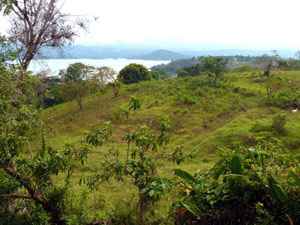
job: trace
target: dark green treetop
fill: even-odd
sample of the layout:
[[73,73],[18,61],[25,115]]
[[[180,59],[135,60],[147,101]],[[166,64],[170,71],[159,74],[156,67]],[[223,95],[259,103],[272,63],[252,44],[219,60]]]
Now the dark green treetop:
[[122,69],[119,73],[118,79],[124,83],[125,84],[138,83],[136,82],[142,81],[149,80],[151,77],[149,72],[147,68],[140,64],[132,63]]

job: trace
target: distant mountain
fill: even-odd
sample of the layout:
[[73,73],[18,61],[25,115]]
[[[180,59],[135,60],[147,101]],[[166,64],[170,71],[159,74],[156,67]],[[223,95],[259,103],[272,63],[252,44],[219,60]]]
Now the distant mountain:
[[[140,59],[149,60],[173,60],[190,58],[194,56],[205,56],[209,55],[214,56],[231,56],[235,55],[252,56],[260,56],[264,54],[272,54],[271,51],[265,50],[228,49],[212,50],[197,50],[196,47],[194,51],[188,50],[180,50],[173,48],[168,48],[169,50],[155,50],[160,49],[153,46],[148,46],[146,45],[142,46],[127,44],[105,44],[101,45],[87,45],[80,45],[66,46],[61,49],[63,54],[51,48],[43,48],[43,54],[45,58],[52,59],[74,59],[87,58],[92,59],[115,58]],[[295,57],[295,51],[289,50],[279,50],[279,55],[284,58]],[[167,48],[168,46],[164,46]]]
[[137,55],[145,54],[149,52],[149,50],[140,49],[134,48],[129,48],[125,47],[121,48],[110,46],[91,46],[76,45],[72,46],[66,46],[61,49],[61,51],[58,51],[54,49],[50,48],[44,48],[43,51],[43,55],[48,59],[80,59],[84,58],[93,59],[116,58],[129,58],[133,57]]
[[152,53],[137,56],[131,57],[131,59],[135,59],[150,60],[175,60],[180,59],[189,58],[189,56],[181,54],[166,50],[156,50],[158,51],[150,52]]
[[[253,50],[233,49],[227,49],[223,50],[222,49],[218,50],[213,50],[193,51],[183,51],[179,53],[191,56],[232,56],[236,55],[249,56],[261,56],[264,54],[272,55],[272,52],[267,50]],[[295,58],[295,55],[296,51],[288,50],[279,50],[278,52],[281,57],[286,58]]]

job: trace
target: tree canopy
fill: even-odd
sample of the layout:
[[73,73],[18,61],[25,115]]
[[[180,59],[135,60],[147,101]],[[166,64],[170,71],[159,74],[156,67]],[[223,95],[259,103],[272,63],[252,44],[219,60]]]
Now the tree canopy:
[[0,10],[3,9],[5,14],[9,14],[11,18],[11,26],[9,32],[10,37],[13,41],[18,54],[18,60],[24,71],[26,71],[32,59],[38,55],[36,54],[41,54],[41,49],[44,47],[53,47],[58,48],[70,43],[72,43],[77,34],[76,27],[85,28],[85,23],[83,19],[74,17],[77,21],[72,21],[69,15],[60,11],[60,0],[26,0],[22,1],[16,0],[0,0]]
[[228,59],[223,57],[215,57],[207,56],[209,57],[204,57],[202,61],[202,67],[205,69],[209,76],[215,77],[214,78],[214,82],[216,85],[217,80],[226,70],[226,66],[228,62]]
[[137,82],[141,81],[150,80],[151,77],[149,72],[147,68],[140,64],[133,63],[123,68],[119,73],[118,79],[125,84],[137,83]]

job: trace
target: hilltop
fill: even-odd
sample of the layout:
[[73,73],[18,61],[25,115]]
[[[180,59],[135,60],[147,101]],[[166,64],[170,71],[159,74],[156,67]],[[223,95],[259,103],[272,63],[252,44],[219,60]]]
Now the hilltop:
[[188,56],[187,55],[179,54],[178,53],[166,50],[158,50],[153,52],[152,52],[148,54],[141,55],[132,57],[132,59],[136,59],[151,60],[174,60],[188,58]]
[[[95,218],[112,220],[119,225],[123,220],[136,221],[137,204],[141,198],[141,191],[135,182],[144,171],[151,171],[154,167],[157,180],[178,183],[178,173],[174,174],[174,168],[176,172],[184,170],[192,174],[205,174],[217,161],[227,163],[234,160],[231,155],[240,150],[241,154],[244,150],[256,149],[264,146],[253,147],[263,139],[270,142],[270,152],[281,161],[283,156],[273,144],[274,138],[279,139],[295,158],[299,158],[300,140],[300,132],[299,113],[292,111],[295,107],[299,107],[300,91],[296,84],[300,83],[300,75],[298,71],[273,72],[273,77],[282,82],[281,88],[276,88],[267,102],[268,81],[262,71],[255,70],[248,72],[225,73],[215,84],[207,75],[161,80],[151,80],[122,86],[117,97],[108,84],[101,92],[95,92],[82,100],[82,111],[75,102],[63,103],[42,111],[42,117],[46,124],[44,131],[31,135],[33,141],[29,152],[38,153],[41,145],[38,137],[43,134],[42,146],[50,146],[46,149],[50,155],[54,154],[58,161],[45,160],[54,166],[53,183],[64,187],[66,180],[72,174],[67,184],[71,187],[66,199],[70,201],[71,208],[85,213],[85,221],[91,221]],[[161,220],[170,221],[168,213],[173,203],[181,198],[177,191],[184,184],[180,182],[180,187],[174,186],[171,192],[163,195],[163,199],[150,208],[145,219],[149,220],[147,224],[163,224]],[[143,157],[144,148],[137,153],[137,144],[151,140],[156,141],[161,129],[160,119],[165,114],[172,124],[168,146],[161,146],[158,150],[154,148],[149,155],[136,162],[135,157]],[[84,160],[74,166],[74,170],[56,174],[55,166],[61,163],[67,163],[72,156]],[[131,177],[121,177],[117,180],[111,179],[124,171],[122,164],[137,171],[129,174]],[[129,103],[133,99],[140,99],[141,105],[127,114]],[[128,162],[129,146],[126,138],[132,135],[139,138],[131,147],[131,156]],[[160,192],[160,186],[165,184],[150,180],[154,190]],[[112,132],[106,141],[106,125],[111,124]],[[264,149],[260,149],[262,157],[270,155]],[[62,159],[56,149],[65,149]],[[249,170],[246,158],[243,162],[244,168]],[[87,141],[92,141],[98,145],[87,146]],[[38,172],[45,168],[43,162],[40,167],[36,167]],[[256,168],[263,163],[261,157],[255,166]],[[221,172],[227,174],[227,169],[220,167]],[[144,126],[138,126],[139,124],[148,126],[151,132]],[[136,222],[128,224],[141,224]],[[268,168],[273,169],[273,164]],[[190,190],[190,186],[185,186]]]
[[[262,75],[260,71],[253,72],[235,73],[228,74],[222,78],[221,86],[217,88],[210,87],[205,76],[180,78],[164,80],[156,80],[123,86],[118,97],[113,97],[112,92],[108,89],[105,94],[90,96],[84,99],[82,112],[74,102],[65,103],[43,111],[43,118],[54,121],[52,125],[55,131],[54,143],[60,145],[67,141],[73,142],[80,139],[83,135],[84,130],[92,130],[98,128],[103,121],[112,121],[116,135],[120,136],[124,132],[131,129],[137,124],[146,124],[154,128],[158,125],[154,122],[162,115],[168,115],[173,125],[169,150],[173,150],[178,146],[183,146],[188,151],[196,152],[197,157],[190,162],[185,163],[186,167],[191,167],[195,170],[214,160],[215,154],[219,147],[234,147],[236,143],[251,145],[256,137],[270,138],[274,136],[282,140],[290,150],[297,151],[300,147],[300,124],[298,120],[298,114],[292,112],[292,103],[286,104],[282,107],[270,106],[265,105],[267,94],[264,86],[260,80]],[[280,101],[293,102],[299,91],[294,84],[300,82],[300,76],[298,72],[276,72],[284,82],[284,86],[274,94],[274,101],[278,101],[275,105]],[[142,100],[142,108],[122,123],[116,120],[114,116],[120,106],[128,106],[129,97],[134,95]],[[281,113],[287,117],[286,134],[278,134],[271,129],[273,117]]]

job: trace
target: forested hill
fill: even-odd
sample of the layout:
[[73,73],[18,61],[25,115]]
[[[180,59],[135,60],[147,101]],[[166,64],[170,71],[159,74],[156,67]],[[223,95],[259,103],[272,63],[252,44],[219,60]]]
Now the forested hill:
[[171,51],[165,50],[159,50],[152,52],[148,54],[131,57],[134,59],[152,60],[174,60],[188,58],[189,56],[181,54],[176,53]]
[[[171,61],[170,63],[161,65],[154,66],[150,69],[153,71],[164,71],[175,74],[177,73],[179,69],[181,69],[185,67],[191,67],[197,65],[201,63],[201,57],[193,57],[191,58],[184,58],[176,60]],[[229,56],[223,57],[228,59],[227,69],[232,69],[241,66],[241,65],[254,63],[257,59],[262,58],[257,56],[252,56],[232,55],[234,56]]]
[[[94,129],[104,121],[112,121],[118,134],[139,123],[150,123],[162,115],[167,114],[170,118],[173,125],[170,147],[171,149],[183,144],[188,149],[197,149],[199,158],[197,160],[210,159],[219,146],[232,146],[236,140],[246,144],[256,136],[262,136],[267,137],[276,136],[280,138],[290,147],[294,150],[300,149],[300,145],[296,140],[300,140],[299,131],[298,115],[291,112],[294,106],[294,101],[299,98],[300,94],[294,83],[298,83],[300,79],[298,72],[276,72],[276,76],[280,77],[282,84],[272,95],[272,99],[266,104],[268,93],[263,80],[261,71],[251,71],[253,72],[233,73],[226,74],[221,80],[220,87],[215,88],[209,84],[205,76],[190,77],[161,80],[155,80],[133,84],[125,85],[121,88],[117,97],[113,97],[113,90],[108,86],[104,93],[100,95],[92,95],[83,99],[83,108],[81,112],[75,101],[61,104],[43,111],[44,119],[50,119],[54,121],[53,125],[57,133],[56,139],[58,143],[63,143],[67,140],[78,140],[82,135],[84,130]],[[123,116],[122,106],[126,108],[131,96],[140,98],[143,106],[127,119],[121,119],[115,115]],[[272,121],[275,116],[280,113],[285,115],[289,118],[286,125],[286,132],[283,136],[272,129]]]

